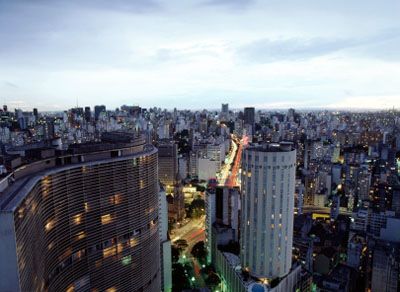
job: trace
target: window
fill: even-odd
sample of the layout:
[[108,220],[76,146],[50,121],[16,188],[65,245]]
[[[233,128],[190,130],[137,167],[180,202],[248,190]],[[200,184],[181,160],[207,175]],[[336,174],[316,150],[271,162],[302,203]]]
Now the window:
[[112,222],[112,218],[111,214],[105,214],[107,215],[102,215],[101,218],[101,223],[104,225],[109,223]]
[[49,231],[53,228],[55,224],[55,220],[53,219],[49,219],[46,224],[45,226],[45,230],[48,231]]
[[113,246],[103,249],[103,258],[106,258],[112,256],[116,254],[116,250],[115,246]]
[[81,222],[82,218],[82,214],[77,214],[73,216],[72,219],[72,220],[75,225],[79,225]]

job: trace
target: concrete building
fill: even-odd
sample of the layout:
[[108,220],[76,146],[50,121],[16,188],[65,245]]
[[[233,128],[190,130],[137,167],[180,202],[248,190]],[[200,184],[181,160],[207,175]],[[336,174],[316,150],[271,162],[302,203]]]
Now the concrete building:
[[106,106],[104,105],[96,105],[94,108],[95,118],[96,122],[98,120],[101,113],[106,111]]
[[212,262],[212,254],[215,254],[216,245],[222,242],[217,242],[213,232],[214,225],[216,224],[223,229],[228,229],[229,236],[225,236],[227,241],[232,240],[238,243],[239,237],[239,222],[240,200],[239,188],[232,188],[219,186],[215,188],[211,188],[207,190],[205,199],[206,221],[205,231],[206,235],[206,245],[209,252],[208,255],[208,260]]
[[118,141],[75,145],[58,155],[24,165],[8,175],[0,183],[4,190],[0,198],[0,291],[161,291],[162,270],[160,266],[159,202],[157,166],[157,149],[150,145],[145,145],[143,138],[137,137],[125,143]]
[[255,108],[253,107],[245,107],[244,110],[244,114],[243,118],[244,122],[244,125],[249,125],[251,129],[251,135],[254,135],[255,123]]
[[268,144],[251,146],[245,149],[242,158],[242,199],[241,238],[241,261],[243,266],[254,276],[271,280],[278,277],[283,277],[288,274],[291,268],[292,258],[293,224],[296,159],[296,152],[290,143],[281,142],[280,144]]
[[169,192],[169,188],[174,185],[175,185],[178,173],[178,149],[177,144],[172,141],[167,140],[165,141],[160,141],[157,147],[158,149],[158,157],[159,161],[158,165],[159,165],[158,169],[159,181],[167,187],[166,191]]
[[398,244],[392,244],[385,242],[381,242],[374,248],[373,259],[372,275],[371,286],[371,292],[379,292],[383,291],[388,292],[394,292],[399,291],[400,256],[400,248]]
[[216,174],[219,170],[219,162],[214,160],[210,160],[209,158],[198,158],[197,161],[198,169],[197,167],[198,174],[197,172],[198,179],[203,180],[207,180],[211,178],[215,178]]
[[161,184],[159,194],[159,228],[160,242],[161,246],[160,248],[161,252],[160,259],[160,265],[162,268],[161,282],[162,292],[172,292],[172,269],[171,246],[171,242],[168,236],[168,207],[166,195],[165,191]]

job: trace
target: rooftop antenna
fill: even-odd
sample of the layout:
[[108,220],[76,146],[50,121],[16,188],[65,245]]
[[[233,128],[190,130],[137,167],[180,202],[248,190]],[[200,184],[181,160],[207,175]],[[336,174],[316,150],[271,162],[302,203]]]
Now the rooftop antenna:
[[78,108],[78,96],[76,99],[76,108]]

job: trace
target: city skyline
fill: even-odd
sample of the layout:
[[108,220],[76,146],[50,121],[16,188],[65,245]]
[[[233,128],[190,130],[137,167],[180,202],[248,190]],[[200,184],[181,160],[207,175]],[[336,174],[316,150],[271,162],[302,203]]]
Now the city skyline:
[[400,76],[398,47],[400,26],[396,13],[400,4],[395,1],[385,1],[385,5],[371,1],[323,3],[315,1],[304,3],[266,1],[193,1],[183,4],[176,1],[119,1],[109,4],[105,2],[51,1],[0,1],[0,35],[4,44],[0,49],[0,101],[8,105],[10,109],[19,108],[25,110],[36,107],[43,111],[56,111],[75,106],[77,97],[80,106],[102,104],[114,109],[122,104],[138,104],[144,107],[156,106],[195,109],[218,108],[221,103],[227,101],[231,108],[242,108],[247,105],[262,109],[306,108],[349,109],[376,109],[400,107],[400,86],[396,76]]

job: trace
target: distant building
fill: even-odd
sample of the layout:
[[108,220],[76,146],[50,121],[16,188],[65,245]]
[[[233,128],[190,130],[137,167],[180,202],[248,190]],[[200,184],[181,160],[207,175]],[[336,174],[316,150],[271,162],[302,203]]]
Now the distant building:
[[227,102],[226,104],[222,104],[221,108],[221,112],[224,114],[228,114],[229,112],[229,105]]
[[178,146],[175,142],[166,140],[168,141],[160,141],[158,145],[158,150],[159,166],[158,164],[159,179],[167,188],[167,192],[169,192],[168,188],[174,186],[177,181],[178,169]]
[[249,125],[251,127],[252,133],[250,134],[254,134],[255,126],[255,108],[253,107],[245,107],[244,110],[244,118],[243,116],[244,123],[245,125]]
[[91,118],[91,110],[89,106],[87,106],[86,108],[85,106],[84,113],[86,122],[90,122]]
[[96,122],[99,118],[100,113],[101,113],[106,111],[106,106],[104,105],[96,105],[94,108],[95,118]]

